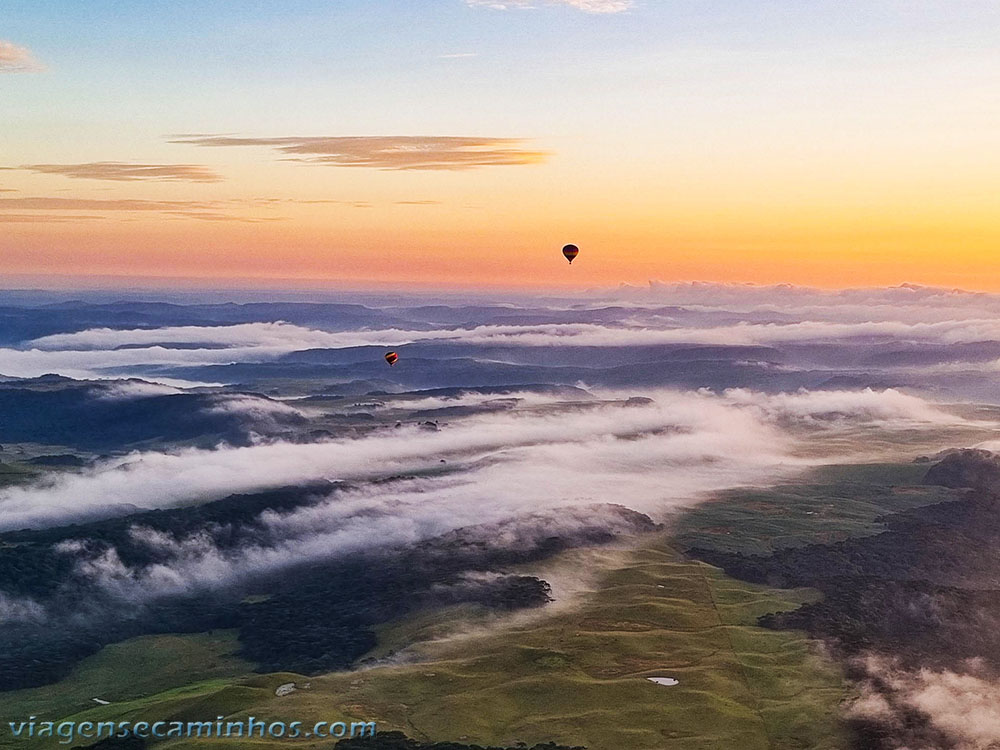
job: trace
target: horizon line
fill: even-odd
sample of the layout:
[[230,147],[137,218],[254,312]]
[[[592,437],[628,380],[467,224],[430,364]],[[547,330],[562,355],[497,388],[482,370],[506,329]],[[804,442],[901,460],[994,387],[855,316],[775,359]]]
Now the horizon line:
[[[829,292],[859,290],[920,289],[969,294],[999,294],[999,290],[970,288],[903,281],[894,284],[845,286],[826,286],[788,282],[765,283],[734,280],[685,279],[669,280],[651,278],[640,282],[622,281],[606,285],[556,284],[526,284],[522,285],[457,283],[437,285],[416,281],[332,278],[272,277],[207,277],[111,274],[49,274],[13,273],[0,276],[0,292],[96,292],[188,291],[291,292],[384,292],[393,290],[427,294],[484,292],[541,295],[546,293],[583,295],[630,290],[635,292],[652,291],[656,286],[737,288],[762,290],[795,289],[803,291]],[[14,286],[7,283],[21,278],[28,286]]]

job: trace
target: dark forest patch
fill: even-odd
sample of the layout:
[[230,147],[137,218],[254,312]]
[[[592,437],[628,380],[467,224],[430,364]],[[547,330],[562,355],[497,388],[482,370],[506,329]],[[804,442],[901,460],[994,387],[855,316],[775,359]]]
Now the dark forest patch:
[[[529,516],[494,525],[461,529],[409,548],[371,550],[309,562],[290,561],[238,580],[224,580],[179,594],[143,593],[139,600],[101,584],[81,562],[111,560],[131,577],[158,565],[171,565],[171,544],[193,539],[225,555],[250,548],[266,550],[280,547],[282,540],[261,520],[261,513],[280,514],[313,504],[338,492],[343,486],[322,482],[232,497],[195,507],[140,512],[126,517],[58,528],[0,533],[0,591],[18,600],[22,615],[0,623],[0,691],[45,685],[63,679],[76,663],[107,645],[142,635],[237,629],[243,656],[264,671],[291,671],[307,675],[348,667],[376,645],[375,627],[418,609],[469,603],[500,611],[540,606],[549,601],[549,584],[535,577],[508,573],[509,566],[540,560],[574,546],[608,543],[622,534],[637,534],[657,527],[645,516],[615,505],[579,509],[579,518],[555,532],[547,531],[553,518]],[[170,543],[165,545],[144,542],[151,534]]]
[[926,483],[966,489],[957,500],[908,509],[878,519],[883,532],[775,550],[768,556],[701,547],[688,550],[690,555],[723,569],[727,574],[745,581],[781,588],[809,587],[821,591],[822,599],[793,611],[764,615],[759,624],[774,629],[800,629],[830,644],[849,672],[869,692],[881,693],[894,713],[878,720],[870,716],[853,720],[857,747],[873,750],[903,746],[958,747],[961,741],[942,732],[927,715],[891,698],[900,681],[880,679],[870,666],[874,658],[889,663],[898,674],[917,673],[921,668],[963,674],[975,666],[976,675],[1000,676],[1000,556],[993,553],[1000,545],[1000,458],[981,450],[948,453],[926,472]]

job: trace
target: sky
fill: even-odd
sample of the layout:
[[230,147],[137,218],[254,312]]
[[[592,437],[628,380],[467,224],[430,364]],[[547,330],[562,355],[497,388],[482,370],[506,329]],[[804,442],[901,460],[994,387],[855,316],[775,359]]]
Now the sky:
[[[589,287],[655,279],[795,283],[826,287],[915,283],[1000,291],[1000,5],[983,0],[433,0],[288,0],[281,2],[4,0],[0,25],[0,286],[97,278],[112,286],[125,278],[176,284],[450,286]],[[571,267],[559,253],[571,241],[582,249]]]

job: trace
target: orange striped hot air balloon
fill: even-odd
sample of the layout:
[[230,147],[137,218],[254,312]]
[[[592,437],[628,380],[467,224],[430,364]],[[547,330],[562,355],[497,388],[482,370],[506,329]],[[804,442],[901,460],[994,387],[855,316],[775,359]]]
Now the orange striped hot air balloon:
[[394,365],[398,359],[398,355],[395,351],[391,351],[385,354],[385,359],[390,366]]
[[575,245],[569,244],[564,246],[562,252],[564,256],[568,260],[571,265],[572,263],[579,253],[579,248]]

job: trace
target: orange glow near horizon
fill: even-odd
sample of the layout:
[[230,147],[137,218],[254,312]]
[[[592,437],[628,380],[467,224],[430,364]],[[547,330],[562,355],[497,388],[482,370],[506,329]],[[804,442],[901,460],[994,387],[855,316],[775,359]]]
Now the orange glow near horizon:
[[[338,206],[324,211],[311,206],[293,219],[255,223],[141,216],[48,223],[3,224],[2,275],[115,276],[169,278],[241,280],[263,284],[282,279],[300,282],[367,282],[435,287],[576,287],[642,283],[646,280],[793,283],[822,287],[877,286],[907,282],[985,290],[1000,290],[1000,265],[994,261],[1000,242],[1000,214],[924,215],[790,211],[789,215],[728,211],[643,216],[638,210],[602,215],[595,210],[574,221],[568,212],[452,210],[444,204],[359,208]],[[570,268],[559,251],[569,241],[582,246],[581,257]]]

